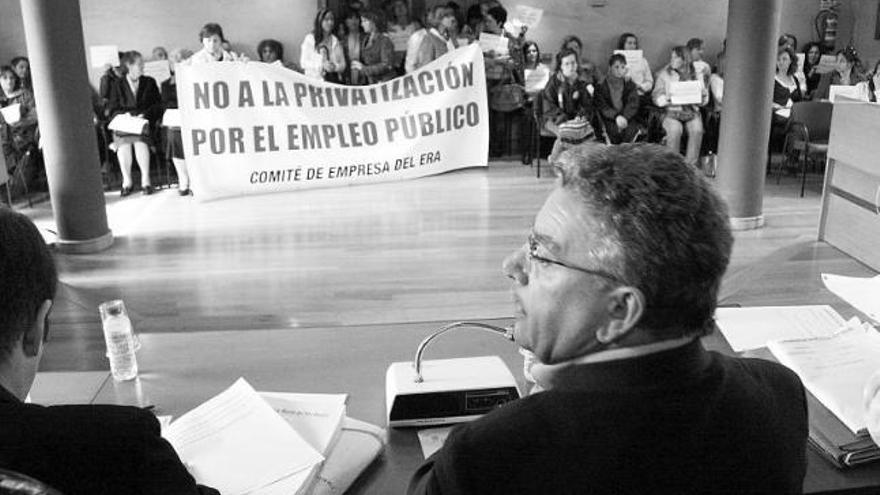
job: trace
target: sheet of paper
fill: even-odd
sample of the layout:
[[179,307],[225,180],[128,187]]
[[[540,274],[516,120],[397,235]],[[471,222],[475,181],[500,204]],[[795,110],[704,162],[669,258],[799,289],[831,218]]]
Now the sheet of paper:
[[851,277],[824,273],[820,276],[826,288],[867,316],[876,323],[880,323],[880,275],[866,278],[858,277]]
[[144,63],[144,75],[151,77],[159,84],[171,78],[170,63],[166,60],[157,60]]
[[855,319],[847,323],[847,328],[831,337],[786,341],[770,341],[767,347],[780,362],[797,373],[806,388],[855,434],[866,426],[864,406],[862,398],[863,388],[872,374],[880,368],[880,336],[874,328]]
[[525,5],[517,5],[514,7],[515,19],[519,20],[522,24],[528,26],[529,30],[534,30],[539,25],[543,15],[544,10],[543,9]]
[[542,91],[545,87],[549,80],[550,72],[546,67],[540,65],[535,69],[524,69],[525,85],[525,89],[527,93],[536,93]]
[[773,111],[780,116],[786,118],[790,118],[791,108],[781,108]]
[[391,41],[396,52],[405,52],[407,48],[407,43],[411,35],[404,30],[389,30],[387,34]]
[[143,134],[144,126],[148,124],[147,120],[143,118],[137,117],[127,114],[119,114],[112,119],[108,125],[108,128],[115,131],[132,134]]
[[869,101],[867,91],[867,86],[854,85],[850,86],[844,85],[831,85],[829,88],[829,101],[834,102],[838,100],[838,97],[844,97],[840,100],[846,100]]
[[702,102],[702,84],[698,81],[679,81],[670,83],[670,100],[672,105],[699,104]]
[[811,306],[778,306],[735,308],[718,308],[715,315],[716,323],[733,350],[737,352],[764,347],[768,341],[830,336],[846,322],[834,309],[827,305],[815,305]]
[[480,34],[479,43],[482,51],[485,53],[493,51],[499,56],[508,56],[509,52],[508,39],[501,35],[496,35],[484,32]]
[[181,127],[181,113],[179,109],[168,108],[164,111],[162,119],[162,125],[168,127]]
[[119,65],[118,46],[114,45],[97,45],[89,47],[90,59],[91,68],[102,68],[108,65],[115,67]]
[[346,411],[347,394],[303,394],[293,393],[259,392],[260,396],[267,401],[274,410],[315,449],[325,455],[328,453],[341,430]]
[[0,109],[0,114],[1,112],[5,123],[11,125],[19,122],[21,118],[21,103],[14,103],[16,104],[9,105]]
[[447,426],[445,427],[429,428],[418,430],[418,436],[423,454],[426,459],[432,455],[442,447],[450,433],[453,427],[454,426]]
[[324,458],[313,448],[280,416],[253,389],[245,380],[240,378],[231,387],[182,416],[168,427],[165,436],[198,482],[214,487],[222,493],[232,495],[248,493],[297,473],[310,470]]
[[614,53],[623,55],[626,59],[627,66],[631,66],[639,62],[643,57],[643,50],[614,50]]
[[805,60],[806,55],[803,53],[798,53],[796,54],[797,62],[797,71],[801,73],[803,72],[803,71]]
[[816,71],[821,74],[833,72],[836,68],[836,55],[821,55],[819,63],[816,67]]

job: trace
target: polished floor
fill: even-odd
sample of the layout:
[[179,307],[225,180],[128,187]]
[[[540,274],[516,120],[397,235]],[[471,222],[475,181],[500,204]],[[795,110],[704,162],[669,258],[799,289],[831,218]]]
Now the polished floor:
[[[511,309],[507,283],[500,270],[502,257],[522,243],[533,217],[552,185],[552,179],[535,179],[533,169],[515,162],[494,162],[486,169],[471,169],[412,181],[241,198],[201,203],[167,188],[151,196],[118,197],[118,193],[107,194],[109,220],[116,239],[111,249],[94,255],[57,255],[62,284],[52,319],[52,339],[42,366],[43,370],[90,370],[106,366],[97,307],[102,300],[124,299],[137,330],[144,333],[279,328],[343,327],[357,333],[359,326],[509,317]],[[794,177],[785,177],[780,185],[768,179],[764,206],[767,228],[737,233],[729,279],[733,280],[759,260],[816,238],[820,204],[820,186],[815,178],[805,198],[798,198],[799,184]],[[48,202],[25,210],[50,237],[54,227]]]

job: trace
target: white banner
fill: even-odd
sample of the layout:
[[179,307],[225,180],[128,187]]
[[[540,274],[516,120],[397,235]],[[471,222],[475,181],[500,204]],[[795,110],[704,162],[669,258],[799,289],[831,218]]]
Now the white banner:
[[447,54],[417,71],[384,83],[368,86],[343,86],[312,79],[279,66],[254,62],[180,66],[178,87],[184,149],[197,199],[206,199],[417,178],[463,168],[488,165],[488,113],[483,57],[478,45],[471,45]]

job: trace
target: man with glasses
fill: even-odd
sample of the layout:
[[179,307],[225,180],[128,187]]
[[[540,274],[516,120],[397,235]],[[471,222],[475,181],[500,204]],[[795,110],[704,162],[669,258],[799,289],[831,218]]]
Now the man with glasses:
[[511,281],[515,318],[514,339],[535,361],[528,370],[539,391],[454,430],[443,447],[417,471],[408,493],[801,493],[804,474],[807,421],[805,395],[798,377],[784,367],[768,361],[730,357],[704,350],[699,338],[711,332],[718,290],[730,256],[733,241],[724,204],[695,168],[686,165],[678,154],[655,145],[629,144],[617,146],[576,147],[559,154],[554,164],[559,170],[559,181],[535,219],[527,242],[504,260],[503,271]]
[[49,332],[48,317],[55,297],[57,274],[52,255],[36,228],[27,217],[0,206],[0,468],[31,476],[67,494],[218,494],[216,490],[196,484],[169,443],[162,438],[158,421],[150,412],[134,407],[86,405],[74,405],[46,407],[24,403],[34,380]]

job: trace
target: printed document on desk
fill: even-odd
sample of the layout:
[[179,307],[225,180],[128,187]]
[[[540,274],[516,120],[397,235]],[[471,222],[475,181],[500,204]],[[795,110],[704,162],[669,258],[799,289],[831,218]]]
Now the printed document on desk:
[[866,278],[858,277],[852,277],[830,274],[822,274],[821,276],[824,284],[829,290],[866,315],[876,323],[880,323],[880,275]]
[[812,306],[779,306],[732,308],[717,308],[715,317],[717,325],[734,351],[739,352],[764,347],[769,340],[784,340],[831,336],[838,329],[845,324],[845,320],[834,309],[827,305],[814,305]]
[[702,96],[703,86],[700,81],[679,81],[670,83],[670,102],[674,105],[696,104],[698,105],[702,103]]
[[164,436],[174,447],[181,459],[198,482],[215,488],[225,495],[241,495],[249,493],[260,493],[263,487],[301,472],[308,471],[323,461],[323,457],[311,446],[262,398],[253,389],[244,379],[240,380],[218,395],[177,419],[164,431]]
[[862,397],[863,389],[869,378],[880,366],[880,336],[874,328],[853,318],[841,331],[830,337],[797,340],[769,342],[767,346],[780,363],[797,373],[807,390],[855,434],[866,427],[864,406]]

